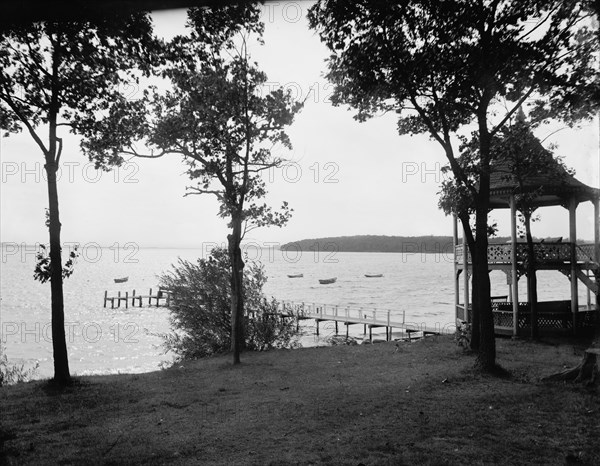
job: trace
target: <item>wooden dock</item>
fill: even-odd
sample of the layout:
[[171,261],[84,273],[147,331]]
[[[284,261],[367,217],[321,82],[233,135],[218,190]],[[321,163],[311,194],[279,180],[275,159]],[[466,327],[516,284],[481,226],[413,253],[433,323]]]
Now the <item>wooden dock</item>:
[[439,327],[433,328],[406,322],[406,313],[402,310],[402,317],[390,310],[345,307],[336,305],[299,303],[287,301],[282,301],[280,311],[281,317],[294,317],[300,320],[314,319],[316,326],[316,335],[320,334],[319,323],[329,321],[335,323],[335,334],[339,334],[338,324],[342,323],[346,328],[346,338],[349,333],[349,326],[357,324],[363,325],[363,334],[369,333],[369,340],[373,340],[372,329],[377,328],[385,328],[387,341],[391,341],[393,329],[400,330],[407,339],[419,338],[431,335],[438,335],[444,332]]
[[130,295],[127,291],[123,293],[120,291],[115,296],[108,296],[108,290],[105,290],[104,297],[104,309],[110,301],[111,309],[120,307],[122,302],[127,309],[130,303],[133,308],[137,302],[138,307],[142,307],[147,299],[148,306],[152,306],[153,301],[156,307],[163,306],[170,306],[171,294],[168,290],[163,289],[159,287],[155,295],[150,287],[148,295],[140,294],[136,294],[135,288]]

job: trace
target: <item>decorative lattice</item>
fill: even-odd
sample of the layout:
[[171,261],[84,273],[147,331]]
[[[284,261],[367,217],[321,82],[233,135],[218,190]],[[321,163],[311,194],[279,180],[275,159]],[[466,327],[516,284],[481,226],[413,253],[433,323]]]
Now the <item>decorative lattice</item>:
[[[570,261],[571,255],[571,243],[534,243],[534,250],[537,263],[545,263],[566,262]],[[488,247],[488,262],[495,264],[508,264],[512,262],[512,244],[508,243],[504,244],[490,244]],[[591,262],[594,258],[594,244],[585,244],[576,246],[577,260],[581,262]],[[527,256],[527,243],[518,243],[516,252],[517,262],[522,262],[526,260]],[[464,249],[462,245],[455,245],[455,262],[462,263],[463,259]],[[467,258],[469,263],[471,263],[471,257],[467,247]]]

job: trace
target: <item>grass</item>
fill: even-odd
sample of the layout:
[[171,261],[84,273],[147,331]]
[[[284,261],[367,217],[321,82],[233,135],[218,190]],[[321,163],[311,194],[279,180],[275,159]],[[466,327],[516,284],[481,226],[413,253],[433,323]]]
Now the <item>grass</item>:
[[146,374],[82,377],[66,390],[56,390],[47,382],[41,381],[1,388],[0,464],[249,464],[253,465],[314,464],[366,465],[433,464],[600,464],[600,401],[598,389],[569,384],[540,382],[540,377],[581,361],[581,347],[498,339],[498,360],[511,376],[502,378],[479,375],[472,370],[474,357],[463,353],[449,337],[431,337],[418,342],[287,350],[244,354],[242,366],[233,367],[226,356],[187,363],[180,367]]

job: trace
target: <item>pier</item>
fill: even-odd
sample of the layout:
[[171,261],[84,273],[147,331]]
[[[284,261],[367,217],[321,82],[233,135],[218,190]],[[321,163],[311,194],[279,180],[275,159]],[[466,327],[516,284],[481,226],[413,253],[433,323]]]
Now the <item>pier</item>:
[[386,341],[391,341],[393,328],[399,330],[409,339],[452,332],[456,329],[443,329],[438,326],[434,328],[406,321],[406,314],[404,310],[401,315],[388,310],[361,308],[353,308],[349,306],[345,306],[322,304],[312,304],[282,301],[280,311],[281,317],[296,317],[299,321],[311,319],[315,321],[317,336],[320,332],[320,322],[335,322],[335,334],[339,335],[339,323],[343,324],[346,328],[345,335],[349,336],[349,326],[357,324],[363,325],[363,334],[366,335],[368,329],[370,341],[373,341],[373,328],[385,328]]
[[128,291],[123,293],[120,291],[115,296],[108,296],[108,290],[105,290],[103,306],[105,309],[110,301],[111,309],[120,307],[122,302],[127,309],[130,303],[133,308],[137,302],[138,307],[142,307],[147,299],[148,306],[150,306],[154,303],[156,307],[163,306],[170,306],[171,294],[168,290],[163,289],[159,287],[155,295],[150,287],[148,295],[140,294],[136,294],[135,288],[130,295]]

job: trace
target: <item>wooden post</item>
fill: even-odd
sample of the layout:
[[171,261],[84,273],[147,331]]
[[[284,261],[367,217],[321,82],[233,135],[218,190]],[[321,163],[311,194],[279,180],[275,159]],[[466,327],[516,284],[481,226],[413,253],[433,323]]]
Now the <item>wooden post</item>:
[[460,293],[459,288],[459,284],[458,265],[456,255],[456,248],[458,244],[458,221],[457,216],[453,213],[453,268],[454,272],[455,292],[455,320],[458,321],[458,306],[460,302],[459,295]]
[[338,322],[336,319],[335,324],[335,334],[338,335]]
[[594,261],[598,264],[600,264],[600,199],[596,198],[593,202],[594,208],[594,241],[595,245],[594,252]]
[[[593,202],[594,208],[594,241],[595,245],[594,252],[594,262],[600,266],[600,199],[596,198]],[[595,304],[597,313],[600,313],[600,274],[599,270],[597,275],[596,273],[596,281],[597,289],[596,296],[596,300]],[[600,318],[597,314],[596,319]]]
[[513,337],[518,336],[519,309],[518,284],[517,252],[517,241],[516,234],[517,236],[516,217],[516,203],[514,194],[511,194],[509,202],[510,202],[511,218],[511,278],[512,282],[511,284],[512,292],[511,294],[513,306]]
[[102,307],[106,308],[107,300],[107,294],[108,292],[109,291],[105,290],[104,297],[104,306]]
[[128,299],[129,301],[128,291],[126,291],[125,294],[125,307],[128,308]]
[[[586,287],[587,291],[587,309],[585,310],[589,311],[592,310],[591,303],[591,291],[589,287]],[[590,269],[586,270],[586,275],[588,278],[589,280],[590,276],[590,272],[589,270]]]
[[120,307],[121,297],[121,291],[118,291],[117,307]]
[[570,271],[571,275],[570,279],[571,283],[571,308],[573,323],[573,333],[577,335],[578,317],[578,283],[577,272],[576,239],[576,211],[578,203],[576,199],[572,198],[569,203],[569,230],[570,252]]
[[151,287],[149,290],[149,292],[148,305],[150,306],[151,305],[152,289]]
[[[468,247],[465,234],[463,230],[462,238],[463,254],[463,291],[464,295],[463,299],[464,305],[464,322],[470,322],[468,311],[469,303],[469,292],[468,269]],[[468,225],[465,227],[463,224],[463,229],[468,227]]]
[[319,333],[319,320],[317,319],[315,319],[316,325],[316,334],[318,337]]

